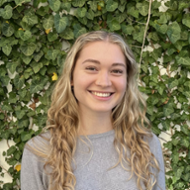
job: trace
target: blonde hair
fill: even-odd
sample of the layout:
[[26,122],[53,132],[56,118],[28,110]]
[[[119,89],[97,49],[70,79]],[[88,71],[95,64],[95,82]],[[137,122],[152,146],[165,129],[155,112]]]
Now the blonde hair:
[[[52,96],[52,101],[51,106],[48,111],[48,120],[46,129],[50,132],[50,138],[46,140],[49,141],[48,145],[48,153],[40,150],[34,152],[39,156],[45,158],[44,168],[49,167],[51,168],[50,177],[50,190],[56,189],[57,190],[61,190],[74,189],[76,183],[76,179],[72,170],[71,164],[76,148],[76,141],[78,133],[79,116],[78,115],[78,105],[72,91],[71,84],[72,76],[76,61],[79,56],[81,51],[86,44],[90,42],[101,41],[107,41],[110,43],[117,44],[121,49],[126,59],[127,69],[127,88],[120,104],[115,107],[112,112],[112,122],[115,132],[115,136],[114,145],[119,157],[118,163],[112,167],[116,167],[120,163],[125,170],[124,161],[130,165],[132,176],[134,173],[137,177],[137,185],[140,190],[142,190],[144,184],[147,190],[151,190],[156,182],[155,174],[152,173],[152,168],[159,171],[158,163],[154,156],[151,152],[148,143],[146,139],[152,135],[150,129],[146,128],[150,125],[145,115],[146,111],[146,105],[138,89],[136,80],[137,68],[137,64],[128,46],[120,36],[116,34],[103,31],[95,31],[84,34],[77,39],[68,53],[64,64],[63,71],[55,86]],[[152,180],[154,177],[154,183]]]

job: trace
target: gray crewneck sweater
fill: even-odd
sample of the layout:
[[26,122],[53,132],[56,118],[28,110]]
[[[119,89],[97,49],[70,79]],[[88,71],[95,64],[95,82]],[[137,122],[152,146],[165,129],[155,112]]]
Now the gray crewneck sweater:
[[[110,169],[112,167],[117,163],[118,159],[118,155],[115,149],[113,144],[114,138],[114,130],[108,132],[100,134],[90,135],[88,137],[90,141],[89,141],[83,136],[77,140],[77,147],[76,152],[74,158],[75,162],[72,163],[73,171],[76,178],[76,183],[75,190],[138,190],[135,175],[130,179],[131,173],[132,172],[124,170],[120,164],[116,168]],[[25,147],[23,155],[21,169],[21,190],[48,190],[48,186],[49,180],[47,175],[43,170],[43,162],[40,161],[40,159],[27,149]],[[153,137],[147,141],[149,141],[150,148],[152,153],[154,154],[160,165],[160,171],[157,177],[157,183],[152,190],[165,190],[165,176],[163,158],[160,143],[157,137],[154,134]],[[38,136],[34,138],[34,142],[37,141],[41,141],[40,137]],[[33,146],[33,142],[29,140],[29,144]],[[123,165],[128,168],[127,164]],[[84,140],[87,144],[87,145],[83,142]]]

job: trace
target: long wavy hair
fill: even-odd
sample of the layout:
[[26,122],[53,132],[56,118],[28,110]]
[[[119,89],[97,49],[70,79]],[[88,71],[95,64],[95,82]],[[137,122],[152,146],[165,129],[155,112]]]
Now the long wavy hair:
[[136,174],[137,178],[137,185],[140,190],[144,187],[148,190],[152,190],[156,182],[156,174],[151,171],[153,170],[159,172],[159,166],[155,156],[151,153],[149,145],[146,139],[152,136],[149,122],[145,115],[146,113],[146,105],[138,88],[136,77],[138,68],[133,55],[130,49],[123,39],[118,35],[114,33],[110,33],[103,31],[94,31],[81,35],[76,41],[68,53],[64,64],[62,73],[54,88],[52,95],[52,100],[51,105],[48,111],[48,117],[47,126],[45,129],[49,131],[50,137],[46,139],[48,141],[47,146],[47,151],[41,150],[35,151],[37,155],[45,159],[44,169],[51,168],[50,174],[50,190],[56,189],[57,190],[74,190],[76,181],[71,165],[76,148],[76,144],[79,128],[78,104],[71,87],[71,83],[76,62],[79,56],[81,51],[86,44],[90,42],[101,41],[108,41],[109,43],[116,44],[120,47],[126,59],[127,71],[127,84],[126,91],[121,101],[112,111],[112,122],[115,133],[114,145],[119,157],[118,162],[113,168],[120,164],[124,170],[128,170],[124,166],[124,162],[129,163],[131,170],[131,177]]

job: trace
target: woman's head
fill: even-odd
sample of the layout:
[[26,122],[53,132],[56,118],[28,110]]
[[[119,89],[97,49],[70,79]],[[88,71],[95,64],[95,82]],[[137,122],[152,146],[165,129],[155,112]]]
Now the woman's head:
[[[128,46],[120,36],[116,34],[103,31],[93,31],[95,32],[90,32],[86,34],[84,34],[77,39],[72,47],[68,53],[67,57],[65,61],[63,71],[61,76],[56,86],[55,92],[57,89],[59,92],[55,98],[55,104],[59,105],[60,109],[65,105],[65,101],[67,98],[67,103],[72,104],[70,108],[73,107],[78,110],[76,99],[73,94],[72,89],[73,76],[77,61],[80,56],[83,49],[85,47],[89,44],[92,44],[96,42],[106,42],[110,44],[113,44],[119,47],[125,59],[126,69],[126,92],[124,96],[120,102],[128,102],[124,99],[128,99],[128,94],[129,96],[128,91],[133,91],[133,89],[136,85],[135,75],[137,72],[137,66],[132,54]],[[119,104],[123,106],[123,103]]]

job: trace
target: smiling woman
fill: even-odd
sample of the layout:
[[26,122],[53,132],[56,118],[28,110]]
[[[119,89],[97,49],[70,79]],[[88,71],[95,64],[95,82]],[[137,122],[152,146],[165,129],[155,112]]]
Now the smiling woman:
[[90,190],[94,189],[101,190],[124,190],[128,189],[133,190],[165,190],[165,180],[164,167],[161,147],[158,138],[153,134],[149,128],[150,124],[145,115],[146,106],[138,89],[136,81],[137,65],[129,48],[124,41],[119,35],[102,31],[95,31],[83,35],[78,38],[68,54],[64,64],[63,72],[56,85],[52,97],[52,103],[48,113],[48,119],[46,131],[28,142],[25,148],[22,161],[21,178],[21,190],[31,190],[35,189],[42,190],[65,190],[69,189],[84,190]]

